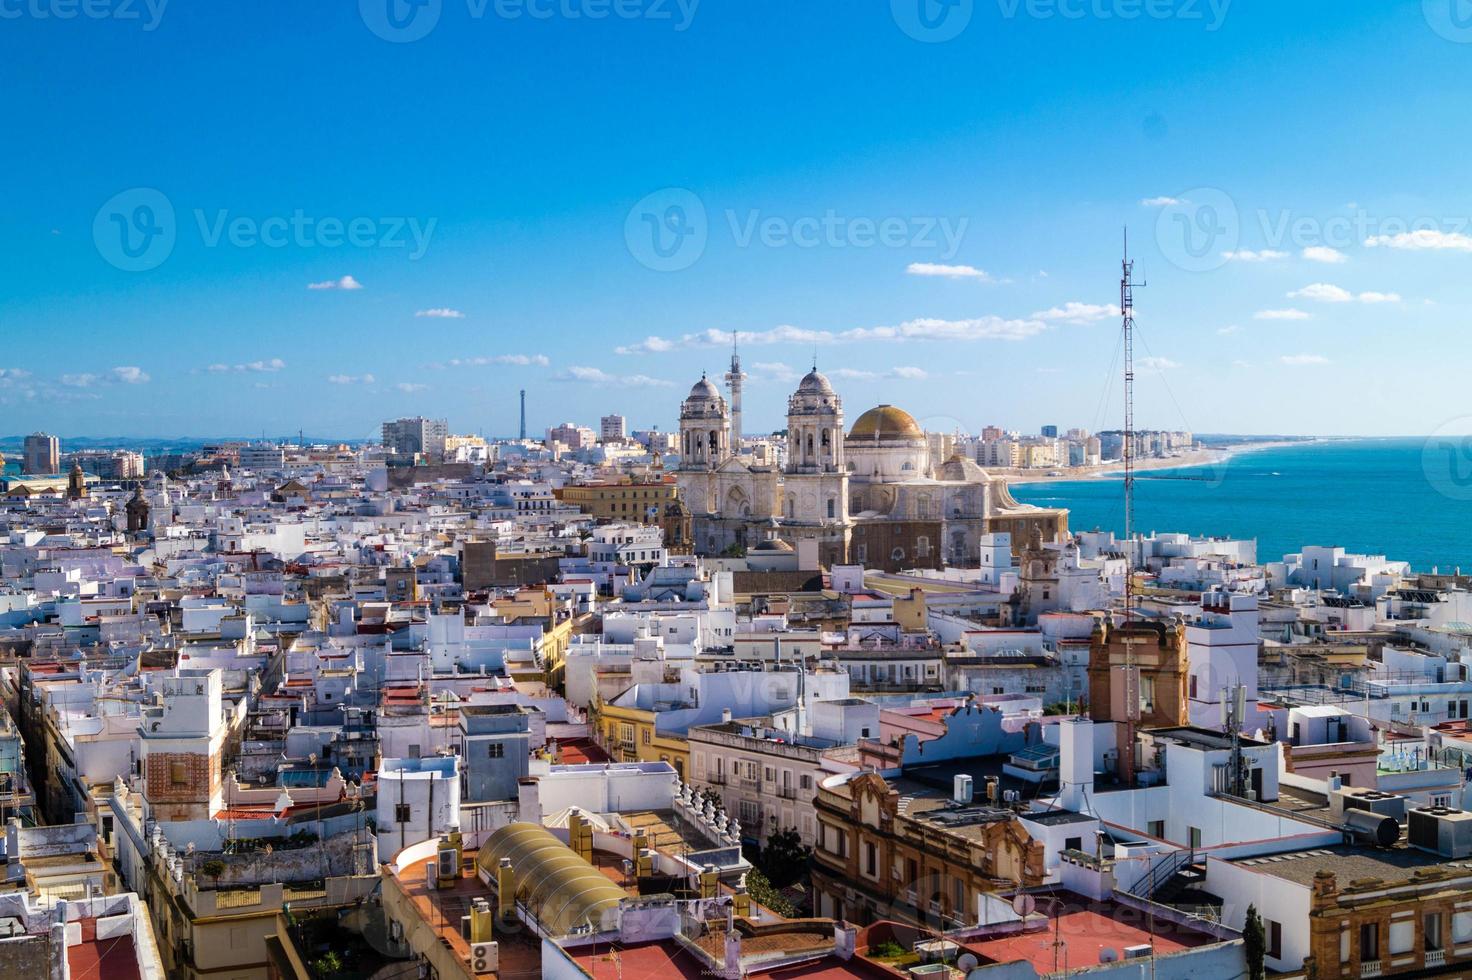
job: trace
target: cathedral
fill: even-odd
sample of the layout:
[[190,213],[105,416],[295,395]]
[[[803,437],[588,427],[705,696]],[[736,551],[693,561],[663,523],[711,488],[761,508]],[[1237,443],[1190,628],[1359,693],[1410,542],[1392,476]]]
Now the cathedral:
[[697,555],[736,554],[773,536],[794,547],[803,539],[817,540],[821,564],[856,563],[883,570],[978,565],[982,534],[1010,531],[1015,552],[1032,540],[1057,540],[1067,534],[1067,510],[1020,505],[1009,493],[1005,479],[991,476],[974,462],[956,454],[940,460],[936,446],[908,412],[885,404],[866,411],[846,432],[842,401],[827,378],[813,367],[788,400],[785,464],[780,467],[741,452],[741,374],[739,360],[733,356],[730,401],[703,375],[681,405],[679,486],[691,521],[691,538]]

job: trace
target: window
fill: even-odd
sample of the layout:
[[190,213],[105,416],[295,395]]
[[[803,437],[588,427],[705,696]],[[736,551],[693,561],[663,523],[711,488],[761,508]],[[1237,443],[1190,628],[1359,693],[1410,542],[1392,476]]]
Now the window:
[[1165,820],[1154,820],[1148,822],[1147,831],[1149,836],[1160,839],[1165,839]]
[[1272,959],[1282,959],[1282,928],[1281,923],[1268,919],[1265,923],[1266,929],[1266,957]]
[[1065,850],[1082,851],[1082,837],[1070,837],[1065,839]]
[[504,744],[500,742],[492,742],[487,745],[487,754],[489,758],[504,758]]
[[1360,961],[1374,961],[1380,959],[1379,942],[1379,932],[1378,923],[1362,923],[1359,932]]
[[180,787],[187,786],[188,781],[186,764],[181,761],[174,761],[170,763],[170,782],[173,787]]
[[1188,827],[1188,846],[1194,849],[1202,847],[1202,832],[1199,828],[1193,827]]
[[866,726],[861,728],[861,738],[870,738],[870,728]]
[[405,824],[411,821],[411,806],[408,804],[397,804],[395,807],[395,822],[401,824]]
[[652,738],[652,733],[648,728],[644,728],[641,733],[642,743],[646,745],[651,744]]
[[866,841],[864,844],[864,868],[865,874],[871,877],[877,876],[877,849],[873,843]]
[[1443,915],[1437,911],[1424,915],[1424,929],[1423,934],[1425,951],[1435,951],[1444,949],[1442,931]]

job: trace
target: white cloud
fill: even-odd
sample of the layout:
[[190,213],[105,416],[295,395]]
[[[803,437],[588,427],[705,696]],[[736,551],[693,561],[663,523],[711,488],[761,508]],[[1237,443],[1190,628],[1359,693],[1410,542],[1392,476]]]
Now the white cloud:
[[1281,363],[1292,366],[1318,366],[1330,364],[1329,359],[1323,356],[1314,354],[1299,354],[1297,355],[1285,355],[1280,358]]
[[1152,356],[1141,359],[1140,363],[1143,368],[1149,370],[1162,371],[1180,368],[1182,365],[1174,361],[1164,357],[1156,357]]
[[1401,302],[1400,294],[1379,292],[1363,292],[1356,294],[1337,286],[1324,283],[1315,283],[1288,294],[1289,298],[1304,298],[1323,302],[1340,303],[1358,302],[1370,304]]
[[544,355],[538,354],[533,355],[517,354],[503,354],[491,356],[480,356],[469,358],[459,358],[448,360],[447,364],[452,367],[473,367],[497,365],[526,366],[540,366],[545,367],[550,365],[550,359]]
[[1370,236],[1365,242],[1366,247],[1388,247],[1393,249],[1418,251],[1427,250],[1449,250],[1472,252],[1472,236],[1457,232],[1446,232],[1432,229],[1389,235]]
[[1270,309],[1258,311],[1254,315],[1254,319],[1261,320],[1279,320],[1296,321],[1310,319],[1312,314],[1296,309]]
[[88,388],[103,384],[117,383],[135,385],[151,382],[151,376],[140,368],[135,366],[117,366],[104,373],[87,372],[61,375],[60,382],[63,386],[77,388]]
[[465,314],[459,310],[448,308],[432,308],[415,312],[415,317],[428,318],[464,319]]
[[1217,330],[1217,334],[1225,336],[1234,334],[1240,331],[1240,326],[1234,324],[1222,327]]
[[1328,246],[1309,246],[1302,250],[1302,257],[1306,260],[1326,264],[1342,264],[1347,261],[1347,256],[1339,250]]
[[357,290],[363,287],[352,275],[345,275],[338,279],[309,283],[307,289],[312,290]]
[[[1040,317],[1026,319],[1006,319],[994,316],[957,320],[923,318],[906,321],[896,325],[856,328],[840,331],[816,330],[783,325],[762,331],[739,331],[735,338],[741,346],[788,344],[804,346],[838,344],[853,342],[897,342],[927,340],[1020,340],[1043,332],[1049,327]],[[614,348],[617,354],[646,353],[693,347],[728,347],[733,340],[731,332],[710,329],[684,335],[676,340],[652,337],[636,345]],[[1112,309],[1071,303],[1047,312],[1050,318],[1063,322],[1085,322],[1097,309]]]
[[909,265],[906,269],[907,274],[924,277],[936,277],[956,279],[973,279],[984,282],[994,282],[993,277],[985,271],[976,267],[968,265],[956,265],[916,262]]
[[429,386],[425,384],[419,383],[400,382],[394,385],[395,389],[404,393],[412,393],[427,390]]
[[1141,206],[1148,207],[1167,207],[1184,205],[1190,203],[1184,199],[1167,196],[1159,196],[1144,199],[1140,202]]
[[919,367],[907,366],[898,366],[882,372],[868,370],[841,368],[837,369],[832,372],[835,377],[845,380],[859,380],[864,381],[885,379],[890,380],[922,380],[928,377],[928,373]]
[[340,385],[372,384],[376,380],[373,374],[356,375],[336,374],[328,376],[326,380],[330,383]]
[[1324,283],[1315,283],[1298,290],[1288,293],[1289,298],[1302,298],[1325,302],[1345,303],[1354,301],[1354,295],[1348,291],[1340,287]]
[[1222,256],[1229,261],[1233,261],[1254,263],[1272,261],[1286,258],[1288,253],[1281,251],[1267,249],[1258,251],[1243,249],[1234,251],[1223,251]]
[[205,370],[210,373],[246,372],[253,373],[273,373],[284,369],[286,364],[282,358],[272,358],[267,360],[260,360],[232,365],[221,363],[210,364]]
[[782,362],[756,362],[746,366],[749,370],[747,372],[753,381],[759,382],[789,383],[797,381],[800,376],[799,372],[789,365]]
[[569,367],[558,375],[557,380],[567,382],[601,385],[615,385],[623,387],[673,387],[674,383],[640,374],[621,376],[611,374],[595,367],[573,365]]
[[1085,324],[1112,317],[1119,317],[1122,311],[1115,304],[1089,304],[1074,301],[1032,314],[1034,319],[1049,322],[1059,322],[1075,324]]
[[670,350],[675,346],[674,342],[655,336],[650,336],[640,343],[615,348],[615,353],[622,355],[650,353],[660,353]]

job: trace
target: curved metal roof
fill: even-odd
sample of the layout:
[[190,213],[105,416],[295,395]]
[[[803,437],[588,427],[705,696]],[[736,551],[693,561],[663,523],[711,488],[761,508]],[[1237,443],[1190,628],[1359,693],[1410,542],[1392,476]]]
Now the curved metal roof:
[[595,931],[601,931],[603,913],[617,906],[626,896],[625,892],[546,829],[536,824],[519,821],[497,830],[478,851],[477,864],[493,878],[502,858],[508,858],[515,873],[517,899],[526,904],[545,929],[555,936],[564,936],[589,925]]

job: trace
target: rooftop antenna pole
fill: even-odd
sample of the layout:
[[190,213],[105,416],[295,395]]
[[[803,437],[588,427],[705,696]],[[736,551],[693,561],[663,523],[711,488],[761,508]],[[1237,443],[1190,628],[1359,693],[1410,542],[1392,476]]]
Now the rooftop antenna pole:
[[526,393],[525,389],[520,389],[520,433],[519,438],[522,442],[526,440],[526,414],[525,410],[526,404]]
[[1135,603],[1133,576],[1135,566],[1133,516],[1135,449],[1133,344],[1134,322],[1133,290],[1137,284],[1133,279],[1133,264],[1128,255],[1128,232],[1124,229],[1120,304],[1122,319],[1124,355],[1125,427],[1123,442],[1126,560],[1124,644],[1125,658],[1126,739],[1122,759],[1127,784],[1134,784],[1135,731],[1141,716],[1140,685],[1133,653],[1135,638],[1131,630]]

